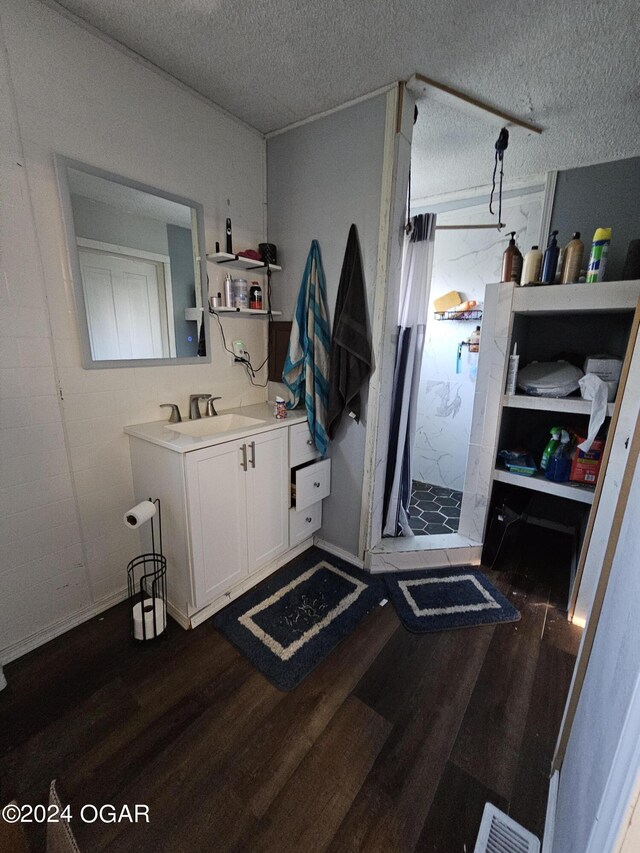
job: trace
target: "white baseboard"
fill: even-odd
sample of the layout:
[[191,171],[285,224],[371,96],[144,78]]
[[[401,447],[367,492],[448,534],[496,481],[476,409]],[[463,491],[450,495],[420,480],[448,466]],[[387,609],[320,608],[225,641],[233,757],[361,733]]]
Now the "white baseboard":
[[339,547],[334,545],[319,537],[314,537],[314,544],[318,547],[361,569],[365,568],[363,560]]
[[126,588],[85,607],[68,617],[42,629],[0,651],[0,665],[4,665],[20,657],[101,613],[127,598],[128,592]]
[[551,777],[549,789],[542,848],[541,853],[552,853],[555,827],[555,819],[557,803],[560,773],[557,769]]

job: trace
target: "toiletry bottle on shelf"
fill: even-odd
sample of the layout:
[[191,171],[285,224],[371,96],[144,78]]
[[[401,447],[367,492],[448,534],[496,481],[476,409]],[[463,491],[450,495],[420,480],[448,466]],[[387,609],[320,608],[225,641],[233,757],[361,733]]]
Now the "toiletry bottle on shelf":
[[567,430],[562,429],[559,443],[553,451],[548,460],[544,474],[547,479],[554,482],[565,482],[569,480],[571,464],[570,451],[570,436]]
[[508,245],[503,254],[502,276],[501,279],[502,282],[508,282],[513,281],[519,284],[521,275],[523,262],[522,255],[515,243],[515,236],[516,232],[510,232],[511,238]]
[[517,383],[517,379],[519,364],[519,356],[517,353],[517,341],[514,346],[512,355],[509,356],[508,369],[505,392],[506,394],[511,395],[516,394]]
[[603,281],[606,265],[608,252],[611,239],[612,228],[597,228],[594,234],[589,260],[586,280],[589,284]]
[[227,273],[225,277],[224,288],[225,302],[225,306],[229,308],[235,307],[235,302],[234,285],[230,273]]
[[468,337],[469,352],[479,352],[481,327],[476,325],[475,331]]
[[239,309],[248,309],[248,288],[247,281],[243,279],[236,279],[234,282],[234,295],[235,299],[234,306]]
[[561,284],[577,283],[579,279],[581,270],[584,253],[584,245],[580,238],[580,231],[575,231],[571,240],[564,248],[560,281]]
[[263,306],[262,289],[258,282],[253,281],[250,288],[249,305],[250,309],[257,310],[262,310]]
[[544,256],[542,267],[541,281],[545,284],[553,284],[555,281],[556,267],[557,269],[559,250],[557,240],[558,231],[553,231],[550,237]]
[[543,253],[536,244],[526,254],[524,258],[520,284],[523,286],[529,285],[539,281],[543,255]]
[[227,217],[226,222],[226,252],[229,254],[233,254],[232,243],[232,230],[231,219]]

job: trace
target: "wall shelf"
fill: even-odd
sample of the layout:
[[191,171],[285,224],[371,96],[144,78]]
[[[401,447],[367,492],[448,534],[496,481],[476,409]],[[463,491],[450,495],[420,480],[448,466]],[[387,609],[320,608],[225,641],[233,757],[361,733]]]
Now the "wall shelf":
[[[532,396],[522,394],[508,395],[504,394],[502,398],[502,407],[543,411],[590,415],[591,409],[591,401],[573,397],[563,398],[552,398]],[[614,403],[607,403],[607,416],[613,416]]]
[[548,480],[544,475],[538,474],[529,477],[496,468],[493,475],[493,480],[539,492],[557,496],[592,505],[594,498],[595,488],[572,482],[559,483]]
[[482,309],[474,309],[466,311],[455,310],[451,310],[442,312],[434,312],[435,319],[439,321],[450,321],[454,320],[459,321],[478,321],[482,319]]
[[[268,265],[260,261],[243,257],[234,254],[223,252],[206,255],[207,261],[228,269],[257,272],[266,271]],[[273,271],[281,271],[281,266],[270,263],[269,268]]]
[[271,313],[272,316],[281,316],[282,312],[278,311],[268,311],[264,309],[240,309],[223,306],[223,307],[214,308],[210,309],[210,312],[216,314],[220,314],[250,316],[267,316]]

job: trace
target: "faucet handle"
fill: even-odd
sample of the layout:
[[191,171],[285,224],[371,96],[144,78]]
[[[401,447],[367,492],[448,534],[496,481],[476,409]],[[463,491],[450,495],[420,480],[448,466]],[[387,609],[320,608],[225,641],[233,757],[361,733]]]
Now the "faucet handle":
[[182,417],[178,405],[174,403],[169,403],[165,404],[160,404],[160,407],[168,407],[172,409],[169,419],[169,423],[178,423],[182,422]]
[[217,399],[218,400],[223,398],[220,396],[212,396],[210,394],[207,400],[206,411],[207,416],[217,416],[217,412],[215,408],[214,403]]

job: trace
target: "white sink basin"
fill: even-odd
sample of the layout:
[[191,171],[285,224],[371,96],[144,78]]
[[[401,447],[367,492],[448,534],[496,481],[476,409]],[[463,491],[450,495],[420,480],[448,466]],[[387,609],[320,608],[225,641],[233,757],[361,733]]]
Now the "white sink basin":
[[175,424],[166,424],[165,429],[196,437],[204,437],[218,435],[264,424],[264,421],[238,414],[223,414],[216,416],[203,418]]

